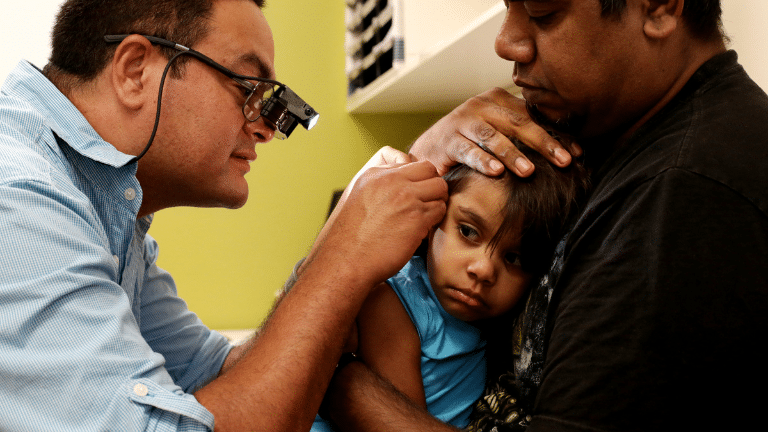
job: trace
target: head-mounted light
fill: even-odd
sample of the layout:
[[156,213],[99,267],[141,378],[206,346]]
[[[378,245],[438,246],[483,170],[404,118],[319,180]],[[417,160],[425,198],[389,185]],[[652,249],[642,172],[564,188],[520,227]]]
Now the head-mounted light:
[[301,124],[306,130],[310,130],[316,123],[319,118],[319,114],[293,91],[286,86],[280,86],[263,104],[261,112],[261,116],[276,126],[275,136],[279,139],[286,139],[292,132],[297,124]]

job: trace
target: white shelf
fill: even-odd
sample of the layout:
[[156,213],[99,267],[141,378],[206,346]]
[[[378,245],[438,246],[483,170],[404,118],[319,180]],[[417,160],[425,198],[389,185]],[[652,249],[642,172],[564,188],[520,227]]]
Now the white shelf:
[[347,110],[352,113],[417,112],[444,111],[454,108],[466,100],[493,87],[501,87],[517,93],[512,80],[513,63],[499,58],[494,51],[494,41],[503,21],[506,9],[502,2],[498,2],[469,23],[455,36],[435,46],[431,52],[420,59],[413,60],[406,57],[406,62],[399,68],[390,70],[365,87],[352,94],[347,101]]

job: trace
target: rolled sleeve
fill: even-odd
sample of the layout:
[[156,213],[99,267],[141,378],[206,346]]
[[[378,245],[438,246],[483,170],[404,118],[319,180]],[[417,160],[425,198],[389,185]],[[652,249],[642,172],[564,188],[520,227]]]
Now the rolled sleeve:
[[141,289],[140,309],[133,314],[141,316],[140,325],[142,335],[153,350],[164,355],[166,361],[165,366],[177,385],[187,392],[192,392],[200,388],[218,374],[232,346],[223,335],[211,330],[201,322],[198,316],[189,310],[185,301],[178,296],[174,280],[168,273],[157,266],[156,261],[158,254],[157,243],[148,235],[144,241],[146,270],[144,281]]
[[212,430],[214,423],[213,415],[195,400],[194,396],[179,391],[173,392],[151,380],[144,379],[130,381],[123,389],[135,407],[145,412],[141,417],[148,419],[142,429],[148,431],[199,431]]
[[[119,283],[120,263],[110,252],[109,243],[89,207],[49,185],[35,181],[0,185],[0,254],[3,258],[0,277],[0,401],[13,401],[0,403],[0,422],[4,430],[131,430],[188,431],[213,429],[213,416],[189,394],[176,384],[166,368],[164,356],[147,343],[132,312],[132,301]],[[184,349],[203,341],[186,366],[178,366],[178,374],[192,386],[213,375],[228,351],[223,338],[209,331],[199,330]],[[136,394],[141,385],[146,387],[147,395]]]
[[170,276],[155,267],[156,245],[146,234],[152,217],[136,221],[143,195],[131,158],[102,139],[72,103],[35,68],[24,61],[7,78],[0,92],[0,429],[16,431],[192,431],[213,429],[214,417],[187,391],[216,375],[230,348],[223,337],[205,328],[178,297]]

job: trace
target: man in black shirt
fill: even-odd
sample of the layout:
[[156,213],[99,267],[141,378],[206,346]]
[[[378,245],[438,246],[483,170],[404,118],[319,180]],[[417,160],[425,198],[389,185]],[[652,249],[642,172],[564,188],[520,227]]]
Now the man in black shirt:
[[[544,311],[526,317],[519,356],[510,367],[520,391],[523,421],[487,415],[483,430],[577,431],[746,430],[760,423],[768,372],[762,364],[760,346],[768,332],[768,97],[745,73],[733,51],[727,51],[720,27],[719,1],[671,0],[509,0],[507,16],[496,41],[496,52],[514,63],[514,76],[526,104],[497,89],[471,100],[439,122],[413,145],[412,156],[433,161],[441,172],[456,160],[493,174],[489,156],[473,144],[480,143],[514,171],[527,176],[532,170],[508,144],[506,136],[516,135],[564,164],[569,158],[531,121],[523,105],[540,125],[575,136],[593,173],[593,192],[555,256],[552,270],[532,294],[529,310]],[[399,400],[358,362],[339,369],[328,403],[341,430],[451,430]],[[507,390],[508,379],[490,400],[499,400]]]

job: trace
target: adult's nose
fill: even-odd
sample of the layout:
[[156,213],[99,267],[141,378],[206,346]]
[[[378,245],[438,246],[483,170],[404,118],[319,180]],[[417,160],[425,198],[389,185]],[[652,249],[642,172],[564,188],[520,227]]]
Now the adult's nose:
[[244,129],[247,134],[253,138],[256,142],[263,143],[269,142],[274,138],[275,130],[271,123],[262,117],[252,122],[245,119]]
[[507,60],[525,64],[533,61],[535,57],[535,44],[530,32],[531,26],[528,15],[524,8],[523,2],[509,2],[504,20],[495,41],[495,52],[502,58]]

